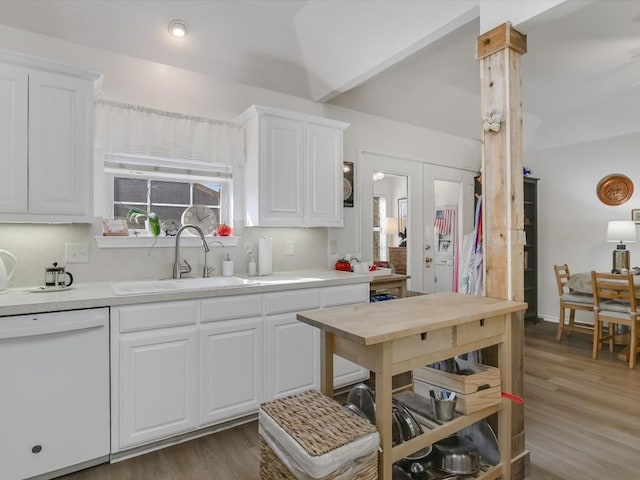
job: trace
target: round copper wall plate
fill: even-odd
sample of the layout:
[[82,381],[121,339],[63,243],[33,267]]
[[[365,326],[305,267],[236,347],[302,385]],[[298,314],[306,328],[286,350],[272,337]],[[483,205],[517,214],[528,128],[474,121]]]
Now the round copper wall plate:
[[598,197],[604,204],[612,206],[620,205],[628,201],[633,194],[634,188],[633,182],[627,176],[620,174],[612,174],[601,179],[597,186],[597,193]]

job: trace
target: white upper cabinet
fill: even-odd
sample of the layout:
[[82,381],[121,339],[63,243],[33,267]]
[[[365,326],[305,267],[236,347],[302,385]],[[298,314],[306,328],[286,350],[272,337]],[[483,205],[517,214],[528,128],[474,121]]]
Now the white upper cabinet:
[[0,177],[0,212],[26,212],[27,208],[27,160],[27,137],[28,101],[28,72],[24,69],[10,65],[0,64],[0,169],[2,173]]
[[240,119],[245,127],[247,161],[245,169],[245,224],[249,226],[312,226],[343,227],[342,211],[343,199],[342,181],[343,131],[349,124],[325,118],[257,106],[253,106],[241,115]]
[[4,172],[0,181],[0,222],[91,222],[93,214],[93,104],[94,82],[100,75],[80,71],[76,69],[17,55],[0,52],[0,169]]

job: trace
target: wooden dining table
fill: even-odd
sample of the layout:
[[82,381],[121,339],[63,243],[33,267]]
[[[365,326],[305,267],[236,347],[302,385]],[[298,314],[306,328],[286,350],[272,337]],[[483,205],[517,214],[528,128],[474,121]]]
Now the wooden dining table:
[[[567,282],[567,287],[570,289],[571,293],[588,294],[593,295],[593,289],[591,272],[580,272],[572,274]],[[629,353],[630,349],[629,344],[629,335],[627,332],[626,334],[616,335],[615,340],[616,345],[625,345],[625,347],[618,355],[618,359],[625,361],[629,361]],[[636,298],[640,301],[640,275],[634,276],[634,283],[636,294]]]
[[[581,272],[579,273],[573,273],[567,282],[567,286],[572,293],[576,293],[593,295],[593,290],[591,272]],[[640,299],[640,275],[634,276],[634,282],[636,293],[636,298]]]

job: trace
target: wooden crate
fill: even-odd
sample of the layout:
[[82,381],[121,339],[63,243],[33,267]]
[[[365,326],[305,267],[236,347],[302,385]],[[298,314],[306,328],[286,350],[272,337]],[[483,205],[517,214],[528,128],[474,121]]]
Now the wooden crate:
[[473,371],[474,373],[470,375],[459,375],[427,367],[421,367],[413,370],[413,379],[461,394],[468,395],[486,389],[494,387],[500,387],[501,383],[500,376],[500,371],[498,368],[459,359],[456,360],[460,368]]
[[429,398],[429,388],[434,388],[438,392],[443,389],[456,392],[458,399],[456,406],[456,411],[463,414],[468,414],[501,402],[501,391],[500,370],[494,367],[458,359],[456,361],[460,368],[476,372],[470,375],[459,375],[427,367],[418,368],[413,371],[414,392]]
[[[501,401],[501,387],[497,386],[481,390],[467,395],[463,394],[457,393],[457,399],[455,411],[462,414],[469,414],[496,404]],[[429,391],[432,387],[438,394],[442,389],[441,387],[414,379],[414,392],[428,398],[430,395]]]

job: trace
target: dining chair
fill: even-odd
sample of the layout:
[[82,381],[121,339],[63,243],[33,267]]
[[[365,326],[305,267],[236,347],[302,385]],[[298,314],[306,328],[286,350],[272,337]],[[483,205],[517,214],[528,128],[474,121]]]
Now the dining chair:
[[[615,325],[624,325],[630,328],[628,345],[629,357],[629,368],[635,368],[636,362],[636,356],[640,348],[638,344],[638,326],[640,314],[637,304],[633,274],[620,274],[600,273],[592,271],[592,282],[594,289],[594,297],[595,325],[593,341],[593,350],[592,357],[597,360],[601,343],[608,341],[611,350],[615,341],[616,332]],[[607,336],[603,336],[603,323],[608,323],[609,327]]]
[[[557,332],[557,341],[561,340],[563,330],[566,330],[567,336],[571,336],[572,332],[582,333],[592,335],[594,330],[591,325],[581,323],[575,324],[575,312],[578,310],[594,312],[594,299],[593,295],[580,294],[571,292],[567,284],[571,276],[569,268],[567,264],[553,266],[556,278],[559,297],[560,311]],[[569,309],[569,323],[565,325],[565,311]]]

